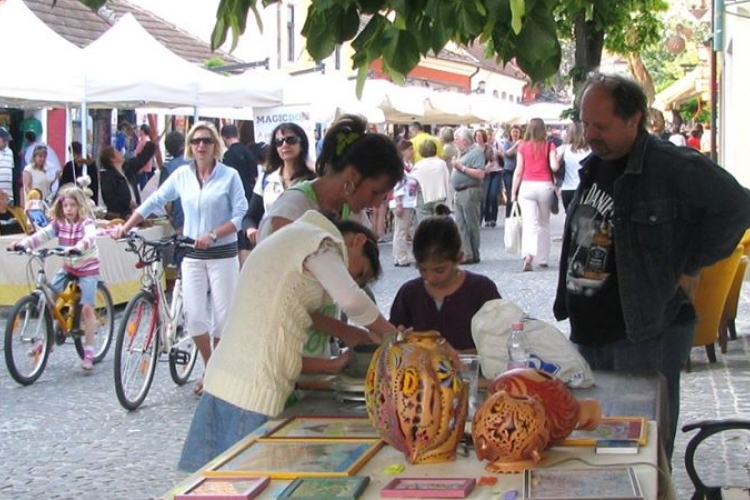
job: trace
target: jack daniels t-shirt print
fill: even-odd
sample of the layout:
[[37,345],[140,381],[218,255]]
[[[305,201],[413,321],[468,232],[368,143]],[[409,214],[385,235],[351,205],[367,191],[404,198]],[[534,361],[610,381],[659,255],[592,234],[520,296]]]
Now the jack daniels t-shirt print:
[[614,161],[598,161],[587,176],[580,199],[571,216],[566,283],[568,309],[571,327],[571,342],[592,346],[604,345],[625,337],[625,326],[621,308],[615,259],[614,206],[613,194],[615,181],[624,171],[627,158]]

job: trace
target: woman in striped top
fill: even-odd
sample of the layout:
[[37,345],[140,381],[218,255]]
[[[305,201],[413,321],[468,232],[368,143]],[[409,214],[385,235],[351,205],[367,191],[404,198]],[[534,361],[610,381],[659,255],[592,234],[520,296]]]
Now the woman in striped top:
[[[12,247],[36,248],[56,237],[60,246],[65,247],[69,256],[63,260],[63,268],[57,272],[51,283],[51,287],[58,293],[62,291],[70,276],[76,277],[79,281],[85,337],[84,342],[84,356],[81,367],[87,371],[93,370],[94,341],[96,322],[94,311],[94,304],[100,264],[95,223],[86,195],[80,187],[70,186],[60,191],[51,209],[52,222],[32,235],[15,243]],[[75,250],[75,256],[69,252]]]

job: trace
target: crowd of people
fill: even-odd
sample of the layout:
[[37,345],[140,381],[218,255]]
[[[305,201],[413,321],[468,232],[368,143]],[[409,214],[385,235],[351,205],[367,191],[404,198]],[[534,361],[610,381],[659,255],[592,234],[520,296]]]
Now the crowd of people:
[[[393,138],[378,132],[361,117],[346,114],[333,123],[317,145],[319,153],[313,164],[307,135],[297,123],[281,123],[273,129],[266,159],[239,143],[237,126],[196,122],[185,135],[172,131],[164,140],[170,157],[152,193],[139,199],[149,180],[139,181],[154,153],[154,140],[105,148],[100,155],[101,196],[110,213],[124,220],[112,236],[118,238],[152,214],[163,209],[176,229],[195,241],[195,248],[181,260],[188,330],[195,339],[206,367],[195,389],[201,397],[186,438],[179,467],[193,472],[285,408],[300,374],[341,372],[349,360],[348,351],[334,348],[378,341],[400,329],[437,330],[460,352],[477,352],[471,333],[471,318],[488,301],[501,297],[495,282],[463,267],[480,262],[480,227],[495,228],[502,207],[517,203],[523,216],[522,271],[550,267],[550,218],[561,198],[566,217],[554,310],[556,318],[570,320],[571,339],[594,370],[660,371],[667,380],[671,434],[664,439],[670,457],[679,408],[679,375],[691,348],[696,320],[692,300],[700,270],[730,254],[750,223],[750,192],[704,154],[652,135],[646,127],[648,111],[644,89],[626,77],[594,74],[583,85],[579,98],[580,118],[559,138],[539,119],[503,130],[443,127],[433,136],[416,122]],[[83,253],[71,259],[64,271],[80,276],[95,275],[96,247],[88,229],[91,215],[82,209],[77,187],[57,197],[51,228],[21,241],[19,245],[36,245],[52,236]],[[381,274],[379,211],[390,209],[393,217],[393,265],[417,267],[419,277],[402,284],[392,304],[375,305],[367,287]],[[41,150],[32,152],[24,187],[43,189],[33,171],[43,165]],[[62,178],[87,161],[73,147],[74,159]],[[0,190],[0,220],[13,202]],[[0,167],[5,136],[0,128]]]

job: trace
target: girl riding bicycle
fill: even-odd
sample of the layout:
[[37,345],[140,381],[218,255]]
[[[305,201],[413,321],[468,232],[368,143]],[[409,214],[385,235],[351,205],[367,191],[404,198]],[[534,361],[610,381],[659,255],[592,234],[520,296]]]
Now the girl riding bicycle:
[[68,256],[64,259],[63,268],[56,273],[50,285],[58,293],[62,291],[66,283],[72,276],[78,279],[81,292],[82,315],[85,335],[82,368],[87,371],[93,370],[94,348],[94,340],[96,324],[94,306],[100,265],[98,248],[96,242],[96,230],[94,218],[83,190],[74,186],[62,189],[50,210],[53,219],[51,223],[32,235],[13,244],[11,249],[28,248],[36,248],[56,237],[60,246],[66,248]]

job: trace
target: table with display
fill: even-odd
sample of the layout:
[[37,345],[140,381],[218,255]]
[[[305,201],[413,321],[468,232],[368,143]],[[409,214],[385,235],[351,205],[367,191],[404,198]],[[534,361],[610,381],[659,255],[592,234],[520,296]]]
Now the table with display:
[[[106,234],[101,234],[96,238],[100,256],[100,276],[109,289],[115,304],[126,303],[140,288],[142,271],[136,268],[137,257],[134,253],[126,252],[127,245],[116,241]],[[0,236],[0,306],[12,306],[17,300],[31,291],[34,287],[36,268],[30,276],[27,257],[4,250],[24,236],[20,235]],[[144,229],[139,229],[140,234],[149,239],[157,239],[171,234],[172,230],[170,224],[163,222]],[[46,260],[45,266],[49,280],[61,266],[62,261],[60,257],[51,257]],[[47,244],[54,245],[55,239]]]
[[[578,389],[574,391],[578,399],[593,398],[601,403],[603,416],[644,416],[648,421],[648,442],[634,455],[603,455],[595,453],[593,447],[581,446],[555,446],[544,451],[540,468],[565,469],[586,469],[592,467],[588,464],[632,467],[640,485],[644,499],[657,499],[658,463],[664,469],[658,429],[664,425],[666,397],[664,379],[658,376],[637,376],[606,373],[595,373],[596,386],[588,389]],[[522,498],[524,474],[491,474],[484,469],[485,463],[478,460],[473,450],[460,445],[457,459],[453,462],[413,465],[408,464],[402,453],[386,445],[373,454],[354,475],[369,477],[369,484],[359,498],[366,499],[381,498],[381,489],[396,477],[425,478],[479,478],[487,476],[498,478],[495,485],[477,485],[466,498],[477,499],[501,499],[504,492],[518,491],[518,499]],[[317,416],[340,417],[362,417],[367,415],[365,403],[341,401],[334,391],[316,390],[308,392],[304,398],[281,415],[257,430],[164,495],[164,500],[172,500],[177,492],[183,491],[201,478],[212,475],[211,470],[217,470],[240,452],[252,445],[291,418]],[[256,499],[275,499],[290,484],[293,476],[282,479],[272,479]],[[388,472],[392,465],[404,466],[396,476]],[[671,479],[662,477],[667,487],[671,487]],[[328,376],[327,381],[336,379]]]

